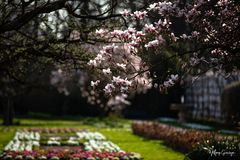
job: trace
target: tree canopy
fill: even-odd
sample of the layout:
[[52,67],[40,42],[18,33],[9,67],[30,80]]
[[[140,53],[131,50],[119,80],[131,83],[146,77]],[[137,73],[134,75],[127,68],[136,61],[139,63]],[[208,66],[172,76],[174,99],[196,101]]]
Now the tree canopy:
[[78,84],[83,96],[87,96],[89,102],[101,106],[119,108],[124,105],[129,104],[128,97],[153,87],[163,92],[188,75],[200,75],[211,69],[215,71],[228,72],[239,71],[240,31],[239,21],[240,3],[236,0],[213,0],[205,1],[201,0],[187,1],[183,0],[173,1],[128,1],[108,0],[104,1],[84,0],[47,0],[43,1],[31,0],[2,0],[0,4],[0,68],[1,96],[10,96],[22,91],[22,87],[39,85],[36,77],[43,73],[49,73],[51,77],[51,84],[67,95],[71,90],[71,83]]

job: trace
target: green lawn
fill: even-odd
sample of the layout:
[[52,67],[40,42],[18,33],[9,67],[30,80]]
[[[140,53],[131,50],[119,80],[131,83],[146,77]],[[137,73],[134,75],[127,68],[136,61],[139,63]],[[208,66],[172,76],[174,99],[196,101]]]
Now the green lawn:
[[14,135],[15,131],[20,128],[43,128],[47,127],[54,128],[85,128],[91,130],[98,131],[102,133],[110,140],[121,147],[124,151],[135,152],[140,153],[144,160],[184,160],[184,155],[169,148],[163,145],[162,141],[156,140],[150,140],[137,136],[133,135],[130,128],[130,122],[126,120],[118,119],[113,119],[109,118],[101,119],[91,118],[85,119],[87,118],[80,118],[82,119],[71,121],[73,120],[42,120],[24,119],[18,120],[19,125],[8,127],[0,126],[0,150],[4,149],[3,148]]

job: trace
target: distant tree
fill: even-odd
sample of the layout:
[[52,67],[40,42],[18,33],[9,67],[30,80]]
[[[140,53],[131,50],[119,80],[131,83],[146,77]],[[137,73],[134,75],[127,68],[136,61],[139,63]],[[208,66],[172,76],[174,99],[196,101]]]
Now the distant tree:
[[79,46],[84,43],[95,43],[95,38],[88,39],[88,34],[100,26],[102,26],[109,22],[105,21],[120,17],[120,14],[115,14],[113,11],[118,3],[117,0],[109,0],[98,2],[90,0],[77,1],[73,0],[47,0],[43,1],[33,0],[26,1],[22,0],[1,0],[0,3],[0,82],[0,94],[2,107],[4,110],[4,124],[8,125],[12,123],[13,105],[12,101],[13,97],[24,92],[28,89],[34,87],[43,87],[45,82],[37,80],[39,79],[43,73],[48,73],[56,67],[56,65],[61,65],[65,64],[71,70],[77,70],[83,67],[89,60],[89,56],[83,50],[79,49]]

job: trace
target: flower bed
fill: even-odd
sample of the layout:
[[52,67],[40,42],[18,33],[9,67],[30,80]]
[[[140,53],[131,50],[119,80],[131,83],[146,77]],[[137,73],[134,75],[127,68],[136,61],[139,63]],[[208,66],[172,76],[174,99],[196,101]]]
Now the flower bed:
[[39,141],[40,139],[40,134],[37,132],[21,131],[22,132],[17,131],[15,135],[13,139],[13,140],[10,141],[7,146],[5,146],[4,150],[19,151],[23,151],[25,150],[30,151],[35,147],[39,147],[40,145]]
[[142,136],[149,138],[160,139],[162,140],[170,146],[175,149],[185,152],[189,152],[193,150],[197,145],[205,140],[216,138],[214,139],[222,139],[223,137],[213,132],[202,131],[190,129],[187,129],[179,128],[163,124],[157,122],[141,121],[135,121],[132,123],[132,127],[134,134]]
[[111,159],[118,160],[116,159],[123,160],[135,160],[139,159],[137,156],[131,153],[119,152],[97,152],[93,151],[73,150],[75,151],[69,150],[38,150],[34,151],[27,151],[17,152],[11,151],[5,152],[1,155],[0,159],[1,158],[5,160],[31,160],[35,159],[44,160],[78,160],[82,159],[93,160],[100,160],[104,159],[105,160]]
[[35,132],[44,133],[54,134],[55,133],[73,133],[78,132],[87,131],[86,129],[82,129],[68,128],[32,128],[30,129],[23,129],[23,131]]
[[5,146],[4,151],[0,156],[0,159],[11,160],[30,160],[34,159],[53,160],[78,160],[83,159],[100,160],[105,159],[103,160],[117,159],[121,160],[128,159],[132,159],[136,160],[141,159],[139,155],[135,153],[127,153],[119,148],[117,145],[108,140],[107,140],[105,136],[98,132],[90,132],[85,130],[65,129],[30,129],[26,130],[17,131],[13,139]]

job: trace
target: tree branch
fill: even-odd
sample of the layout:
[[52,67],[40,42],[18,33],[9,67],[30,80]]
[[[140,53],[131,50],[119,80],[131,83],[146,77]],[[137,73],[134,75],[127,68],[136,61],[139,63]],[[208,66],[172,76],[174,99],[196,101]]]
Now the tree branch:
[[33,10],[26,13],[22,15],[17,17],[13,20],[7,23],[0,25],[0,34],[8,31],[17,30],[23,26],[31,20],[38,15],[43,13],[47,13],[60,9],[64,8],[66,0],[60,0],[56,1],[53,2],[49,3],[48,3],[45,5],[37,7]]
[[71,5],[67,4],[66,3],[65,7],[69,14],[77,18],[89,19],[98,20],[105,20],[111,18],[117,17],[121,17],[121,14],[111,14],[107,16],[103,16],[106,14],[110,12],[117,6],[117,2],[115,3],[106,11],[98,15],[81,15],[74,12],[77,9],[72,9]]

